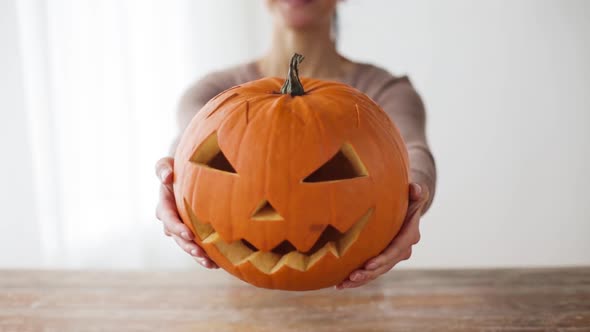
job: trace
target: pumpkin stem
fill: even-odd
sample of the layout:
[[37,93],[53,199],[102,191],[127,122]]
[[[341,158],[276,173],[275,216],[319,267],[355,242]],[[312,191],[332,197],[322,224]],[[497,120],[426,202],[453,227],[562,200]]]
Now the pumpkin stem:
[[295,53],[290,60],[290,64],[288,73],[288,77],[286,78],[285,82],[280,91],[281,94],[289,94],[292,96],[302,96],[305,92],[302,84],[299,78],[298,66],[303,60],[305,56]]

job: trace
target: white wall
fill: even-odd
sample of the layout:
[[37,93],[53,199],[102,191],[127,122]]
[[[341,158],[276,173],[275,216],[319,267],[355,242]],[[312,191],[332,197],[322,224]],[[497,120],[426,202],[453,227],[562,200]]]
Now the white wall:
[[[583,0],[520,0],[516,1],[422,0],[349,0],[340,4],[341,23],[340,48],[350,58],[380,65],[397,74],[408,73],[427,104],[429,137],[438,164],[439,176],[438,190],[434,205],[422,223],[422,240],[415,250],[413,259],[402,266],[421,267],[512,266],[590,264],[590,200],[586,190],[590,185],[590,176],[585,173],[590,167],[590,134],[585,127],[590,123],[590,22],[590,2]],[[159,11],[167,3],[153,0],[145,11],[158,10],[164,30],[150,39],[145,30],[134,31],[139,37],[137,50],[150,43],[175,46],[155,55],[140,52],[134,65],[143,71],[172,72],[164,76],[169,82],[165,97],[171,99],[170,87],[186,86],[189,80],[210,70],[248,59],[263,52],[269,42],[270,20],[261,1],[236,4],[234,0],[207,2],[186,1],[186,17],[176,18],[177,10]],[[2,161],[0,171],[5,176],[0,192],[3,221],[0,228],[0,267],[37,266],[40,250],[32,203],[31,161],[25,116],[14,0],[2,0],[0,5],[0,124]],[[86,266],[115,267],[171,267],[192,264],[161,232],[159,223],[137,220],[139,232],[110,230],[109,241],[98,238],[85,249],[97,257],[78,257]],[[175,101],[159,98],[157,107],[171,116]],[[164,32],[184,29],[186,36],[178,35],[168,44]],[[151,131],[153,140],[169,140],[170,129],[162,132]],[[71,266],[57,254],[55,267]],[[151,206],[135,214],[152,216]],[[234,31],[231,24],[248,26],[247,30]],[[154,93],[158,82],[146,82]],[[173,60],[165,59],[162,54],[176,55]],[[151,164],[144,172],[151,178]],[[149,98],[140,105],[147,110]],[[143,251],[144,260],[135,259]],[[113,258],[112,251],[122,253]],[[153,76],[146,73],[141,79]]]
[[408,73],[427,104],[429,137],[438,165],[439,177],[438,190],[434,205],[422,224],[423,237],[409,266],[497,266],[590,264],[590,174],[590,48],[590,2],[549,0],[489,1],[406,1],[347,1],[342,6],[342,50],[352,57],[380,64],[396,73]]
[[2,265],[13,266],[29,265],[38,263],[39,238],[36,229],[35,198],[33,190],[32,173],[32,162],[29,145],[23,88],[16,16],[15,0],[1,0],[0,5],[0,153],[2,157],[0,163],[0,172],[2,179],[0,187],[0,209],[1,213],[0,234],[1,261]]

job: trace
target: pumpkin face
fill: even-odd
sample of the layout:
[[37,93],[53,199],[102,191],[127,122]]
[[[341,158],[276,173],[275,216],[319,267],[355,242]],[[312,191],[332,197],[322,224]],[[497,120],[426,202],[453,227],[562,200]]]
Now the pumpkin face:
[[195,240],[219,266],[240,279],[260,287],[293,290],[308,290],[332,286],[344,280],[348,274],[382,251],[397,233],[403,221],[408,203],[408,161],[405,146],[398,131],[385,113],[367,96],[344,84],[302,78],[305,93],[300,96],[278,93],[284,80],[276,78],[266,78],[229,89],[215,97],[198,112],[185,131],[175,155],[174,190],[180,217],[195,234]]

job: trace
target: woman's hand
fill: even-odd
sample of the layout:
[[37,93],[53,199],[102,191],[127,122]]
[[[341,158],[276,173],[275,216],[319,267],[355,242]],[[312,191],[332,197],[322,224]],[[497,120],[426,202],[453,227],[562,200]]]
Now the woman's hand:
[[164,229],[164,234],[173,238],[179,247],[191,255],[198,262],[203,266],[207,268],[219,268],[207,255],[203,249],[193,242],[194,236],[190,229],[180,220],[176,206],[174,194],[172,186],[173,178],[173,158],[167,157],[159,160],[156,164],[156,174],[161,182],[159,203],[156,210],[156,217],[163,223]]
[[373,280],[392,269],[395,265],[402,261],[410,258],[412,251],[412,246],[420,240],[419,224],[422,210],[428,200],[429,194],[426,186],[421,186],[415,182],[410,185],[409,194],[410,202],[404,223],[400,231],[384,251],[378,256],[371,259],[365,264],[364,268],[353,271],[348,278],[335,287],[338,289],[353,288],[361,286]]

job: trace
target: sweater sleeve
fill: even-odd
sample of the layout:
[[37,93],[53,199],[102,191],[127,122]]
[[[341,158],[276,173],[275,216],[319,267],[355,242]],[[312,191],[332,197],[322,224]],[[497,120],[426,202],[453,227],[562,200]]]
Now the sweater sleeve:
[[407,146],[410,161],[411,175],[411,181],[423,184],[428,187],[430,195],[429,199],[423,213],[427,211],[433,200],[436,187],[436,181],[437,175],[436,170],[435,161],[428,144],[426,136],[426,114],[423,102],[407,77],[391,77],[385,81],[375,96],[375,100],[391,118],[399,129],[404,139]]
[[180,133],[184,130],[196,113],[213,97],[227,88],[231,87],[231,83],[225,82],[228,80],[216,71],[205,76],[194,83],[186,90],[180,99],[177,109],[177,126]]
[[236,67],[221,71],[217,71],[209,73],[189,86],[179,100],[176,113],[177,133],[173,142],[170,148],[170,154],[173,155],[181,135],[192,119],[203,106],[216,95],[229,88],[240,83],[248,78],[243,78],[245,70],[240,67]]

